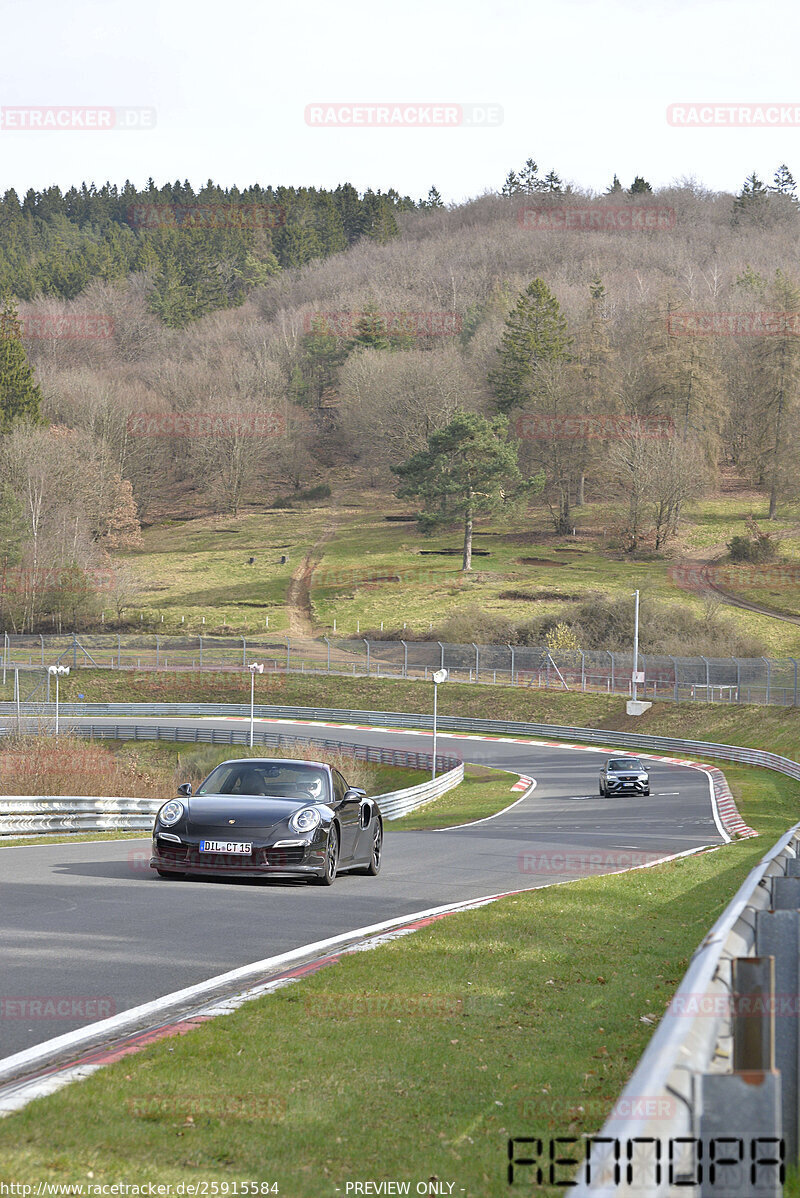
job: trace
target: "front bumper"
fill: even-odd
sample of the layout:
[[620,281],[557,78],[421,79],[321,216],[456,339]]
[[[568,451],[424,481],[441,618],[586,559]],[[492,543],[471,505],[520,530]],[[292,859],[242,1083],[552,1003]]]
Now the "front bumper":
[[155,833],[152,843],[151,868],[167,872],[221,876],[250,877],[287,877],[320,876],[325,872],[325,839],[315,836],[311,838],[279,838],[275,841],[252,840],[252,852],[248,855],[200,852],[200,840],[213,839],[221,834],[218,829],[210,829],[200,834],[183,835]]
[[634,780],[624,780],[608,777],[605,780],[605,785],[609,794],[626,793],[636,793],[641,794],[647,789],[649,789],[649,780],[644,781]]

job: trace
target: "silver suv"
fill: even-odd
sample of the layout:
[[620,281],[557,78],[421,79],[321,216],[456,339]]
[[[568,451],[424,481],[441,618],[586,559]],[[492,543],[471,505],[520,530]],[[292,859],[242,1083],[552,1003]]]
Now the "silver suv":
[[618,757],[607,760],[599,776],[599,790],[601,797],[626,792],[637,793],[646,796],[650,794],[650,780],[648,770],[640,760],[632,757]]

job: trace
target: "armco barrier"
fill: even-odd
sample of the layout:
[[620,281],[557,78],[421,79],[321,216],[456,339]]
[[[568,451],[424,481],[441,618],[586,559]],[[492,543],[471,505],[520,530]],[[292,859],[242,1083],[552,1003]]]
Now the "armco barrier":
[[[559,1142],[559,1155],[582,1161],[570,1184],[576,1196],[598,1198],[733,1195],[780,1195],[783,1191],[777,1162],[784,1139],[787,1166],[798,1159],[798,1049],[800,1045],[800,990],[798,983],[800,927],[800,823],[790,829],[753,870],[701,944],[614,1110],[597,1136]],[[520,1189],[535,1177],[530,1163],[515,1170]],[[514,1151],[530,1162],[535,1140],[520,1140]],[[550,1163],[539,1148],[540,1163],[546,1174]],[[752,984],[760,973],[766,981]]]
[[[135,830],[152,827],[153,817],[163,800],[76,796],[0,796],[0,836],[42,834],[69,831]],[[431,754],[374,746],[366,746],[320,737],[302,737],[259,731],[254,734],[254,743],[279,748],[283,745],[306,746],[352,755],[355,760],[431,771],[433,762]],[[82,725],[74,730],[87,737],[119,740],[156,739],[177,742],[249,745],[249,731],[238,729],[169,728],[133,725]],[[453,756],[436,754],[437,779],[375,797],[386,820],[397,819],[445,793],[463,781],[464,763]]]
[[[711,742],[574,726],[563,726],[529,722],[438,715],[437,726],[440,731],[468,732],[498,735],[538,737],[663,753],[691,754],[769,768],[800,781],[800,763],[767,751]],[[249,704],[169,703],[80,703],[60,705],[61,715],[81,718],[96,717],[164,718],[211,717],[215,716],[249,718]],[[432,716],[428,714],[274,705],[261,704],[254,707],[255,718],[309,721],[326,721],[386,728],[432,729]],[[54,704],[22,704],[20,710],[21,715],[48,718],[54,715]],[[11,703],[0,703],[0,717],[16,713],[16,708]],[[196,739],[193,729],[187,729],[187,739]],[[201,739],[208,739],[207,733],[201,731]]]

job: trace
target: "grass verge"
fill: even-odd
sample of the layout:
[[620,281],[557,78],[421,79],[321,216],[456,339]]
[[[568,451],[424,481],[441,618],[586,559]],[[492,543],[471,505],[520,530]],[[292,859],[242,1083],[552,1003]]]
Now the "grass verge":
[[464,780],[459,786],[447,792],[438,799],[392,823],[392,830],[415,830],[444,828],[494,815],[506,808],[520,796],[510,789],[517,780],[516,775],[480,765],[465,765]]
[[19,1181],[277,1182],[280,1193],[295,1198],[334,1198],[351,1181],[391,1179],[413,1183],[433,1178],[454,1183],[453,1192],[482,1197],[506,1194],[506,1141],[513,1136],[576,1136],[597,1130],[645,1047],[698,943],[755,862],[800,812],[800,785],[779,775],[737,766],[729,772],[744,816],[763,836],[643,871],[600,877],[514,896],[479,910],[449,917],[405,939],[342,960],[339,964],[177,1039],[162,1042],[0,1122],[0,1175]]

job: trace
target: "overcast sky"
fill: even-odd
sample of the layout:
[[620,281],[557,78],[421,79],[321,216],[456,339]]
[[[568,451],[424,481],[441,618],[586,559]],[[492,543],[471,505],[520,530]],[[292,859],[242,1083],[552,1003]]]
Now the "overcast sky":
[[[68,0],[3,0],[3,58],[0,106],[10,110],[0,129],[0,191],[95,181],[181,181],[332,186],[347,180],[360,189],[393,187],[417,199],[434,183],[448,202],[499,188],[507,172],[530,156],[580,186],[603,190],[616,170],[625,186],[639,173],[658,186],[692,175],[712,189],[735,190],[752,168],[769,180],[782,161],[800,178],[800,73],[796,68],[800,11],[790,0],[684,2],[680,0],[497,0],[483,4],[474,0],[295,0],[281,4],[251,0]],[[667,123],[669,105],[696,102],[797,105],[798,117],[782,116],[778,128],[684,127]],[[74,124],[76,108],[129,109],[128,118],[156,125],[142,131],[27,131],[25,111],[68,106]],[[420,120],[418,104],[442,105],[433,127],[351,128],[312,124],[308,106],[324,106],[325,120],[351,120],[349,105],[399,104],[402,122]],[[480,127],[465,125],[471,114],[488,122]]]

